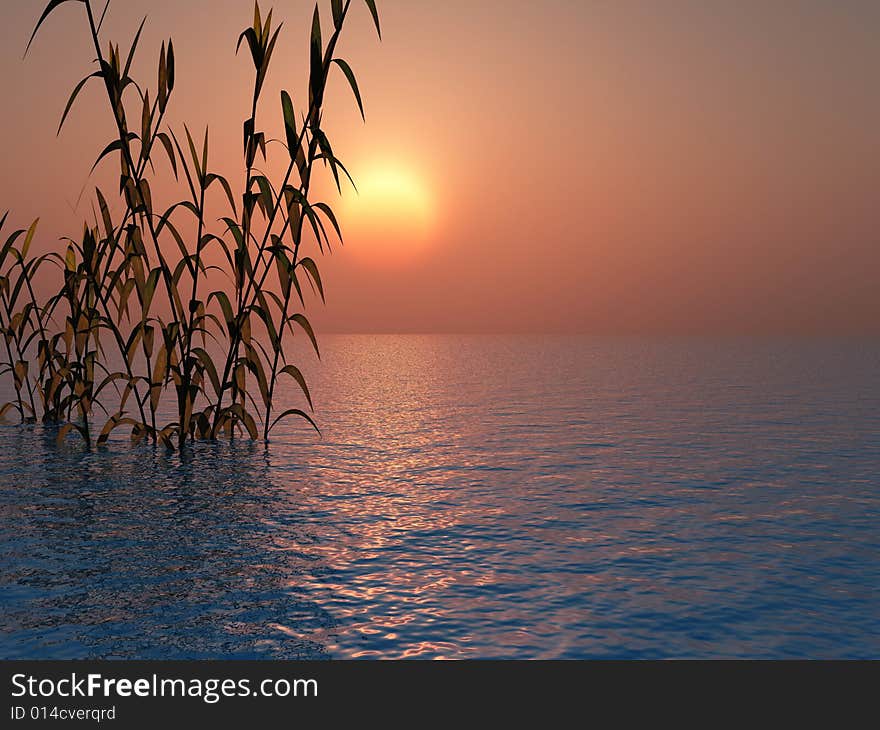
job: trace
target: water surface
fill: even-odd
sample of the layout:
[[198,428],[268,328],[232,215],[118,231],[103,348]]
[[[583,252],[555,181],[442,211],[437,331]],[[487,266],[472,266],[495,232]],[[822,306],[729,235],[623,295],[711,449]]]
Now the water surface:
[[323,365],[308,364],[324,440],[291,421],[269,444],[200,445],[184,456],[118,442],[98,453],[84,454],[73,443],[58,450],[51,432],[0,427],[0,656],[6,658],[605,657],[880,657],[880,484],[880,343],[867,341],[609,340],[569,337],[335,337],[323,338]]

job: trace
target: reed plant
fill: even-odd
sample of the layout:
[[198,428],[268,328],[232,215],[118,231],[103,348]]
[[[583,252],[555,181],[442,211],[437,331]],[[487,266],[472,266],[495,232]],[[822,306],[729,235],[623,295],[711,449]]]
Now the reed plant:
[[[304,311],[309,290],[324,299],[324,288],[316,259],[343,237],[331,205],[311,199],[312,182],[319,168],[328,170],[341,193],[341,178],[351,178],[323,129],[325,92],[333,68],[345,78],[363,117],[362,99],[353,70],[336,52],[353,0],[332,0],[325,19],[316,4],[309,33],[308,92],[299,108],[283,90],[275,112],[283,119],[284,139],[272,145],[257,114],[281,27],[255,4],[253,23],[240,34],[235,52],[248,50],[254,71],[252,100],[243,125],[242,176],[238,194],[228,179],[212,170],[208,130],[197,140],[186,125],[174,131],[165,119],[176,90],[174,42],[162,43],[153,87],[131,76],[144,24],[140,25],[126,54],[101,35],[110,0],[96,13],[91,0],[51,0],[39,19],[27,47],[53,11],[66,2],[82,5],[84,29],[94,45],[95,69],[74,87],[62,115],[59,133],[86,84],[101,82],[115,131],[94,164],[117,164],[120,183],[112,196],[96,187],[93,220],[84,224],[80,236],[63,239],[62,248],[39,255],[30,255],[38,224],[9,233],[0,251],[0,375],[11,379],[15,398],[0,408],[0,416],[16,415],[23,422],[57,424],[59,441],[77,432],[87,447],[106,443],[114,429],[127,428],[133,441],[151,440],[170,449],[183,448],[188,441],[224,438],[268,439],[273,428],[284,419],[297,416],[315,427],[311,394],[301,370],[287,358],[292,336],[304,336],[320,357],[316,335]],[[163,170],[185,190],[182,199],[161,210],[153,206],[156,171]],[[303,407],[276,412],[275,397],[281,382],[289,381],[302,393]],[[264,172],[273,150],[284,149],[285,175],[273,181]],[[41,298],[36,278],[58,282],[53,295]],[[163,423],[159,406],[170,398],[175,418]],[[381,35],[375,0],[364,0],[377,32]],[[222,211],[213,210],[211,188],[221,189]],[[0,242],[8,219],[0,218]]]

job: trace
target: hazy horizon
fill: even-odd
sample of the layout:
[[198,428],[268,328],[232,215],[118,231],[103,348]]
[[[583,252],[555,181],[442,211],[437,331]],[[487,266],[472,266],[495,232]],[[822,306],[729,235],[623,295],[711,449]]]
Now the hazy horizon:
[[[880,3],[802,1],[795,4],[675,2],[452,2],[437,4],[379,0],[384,41],[376,41],[364,3],[358,3],[339,50],[357,74],[367,111],[364,126],[341,74],[332,80],[326,122],[335,150],[366,188],[364,202],[341,204],[347,247],[321,263],[329,303],[307,311],[319,333],[571,333],[601,335],[879,335],[880,99],[876,89]],[[83,92],[60,137],[54,135],[70,90],[89,72],[92,55],[77,2],[56,9],[23,62],[24,47],[45,1],[3,7],[2,95],[12,103],[0,122],[7,149],[0,204],[17,228],[41,216],[38,247],[77,230],[89,214],[89,183],[113,190],[113,162],[88,179],[88,169],[113,132],[98,82]],[[149,15],[134,72],[153,86],[158,46],[173,36],[179,73],[169,121],[179,130],[185,120],[197,134],[210,123],[214,166],[240,185],[240,126],[247,113],[252,67],[245,55],[235,56],[235,39],[251,17],[252,3],[239,0],[133,0],[112,3],[105,34],[126,50],[142,16]],[[295,104],[304,94],[310,2],[276,2],[275,18],[285,20],[260,112],[267,129],[280,135],[279,89],[290,88]],[[335,205],[335,195],[325,184],[322,194]]]

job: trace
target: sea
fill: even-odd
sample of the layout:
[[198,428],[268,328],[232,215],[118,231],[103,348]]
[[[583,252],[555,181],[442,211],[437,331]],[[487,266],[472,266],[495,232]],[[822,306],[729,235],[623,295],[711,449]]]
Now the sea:
[[[7,659],[550,658],[880,658],[880,341],[867,339],[788,339],[602,338],[571,336],[334,335],[321,338],[321,361],[302,353],[321,437],[298,419],[284,420],[269,442],[200,443],[180,453],[129,443],[124,433],[100,450],[85,452],[73,435],[60,447],[51,427],[0,426],[0,657]],[[298,386],[290,379],[278,408],[305,406]]]

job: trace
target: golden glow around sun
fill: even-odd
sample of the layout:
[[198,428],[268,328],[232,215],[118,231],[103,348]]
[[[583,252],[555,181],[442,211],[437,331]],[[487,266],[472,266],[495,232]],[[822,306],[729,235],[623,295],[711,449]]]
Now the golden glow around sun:
[[355,176],[358,192],[348,189],[343,198],[341,208],[346,244],[360,253],[383,255],[404,255],[422,247],[427,239],[433,223],[434,207],[430,192],[423,179],[412,170],[400,165],[378,164],[359,167]]

